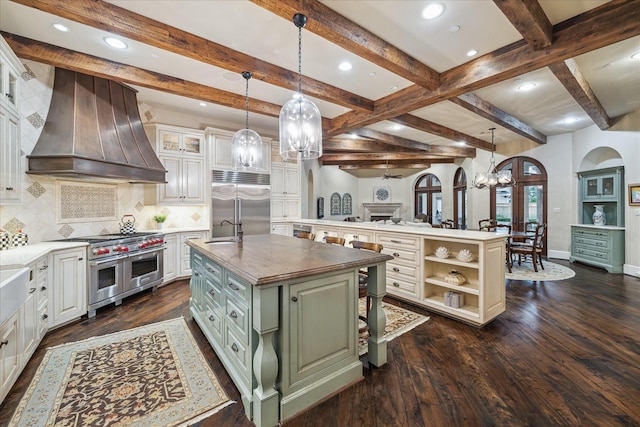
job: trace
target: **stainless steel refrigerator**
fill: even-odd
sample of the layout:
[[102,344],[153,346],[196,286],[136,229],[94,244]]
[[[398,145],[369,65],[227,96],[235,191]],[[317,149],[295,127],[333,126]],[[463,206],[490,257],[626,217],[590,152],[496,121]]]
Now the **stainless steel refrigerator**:
[[212,170],[211,203],[211,237],[222,237],[237,236],[238,225],[241,221],[244,235],[255,234],[270,234],[270,175],[237,171]]

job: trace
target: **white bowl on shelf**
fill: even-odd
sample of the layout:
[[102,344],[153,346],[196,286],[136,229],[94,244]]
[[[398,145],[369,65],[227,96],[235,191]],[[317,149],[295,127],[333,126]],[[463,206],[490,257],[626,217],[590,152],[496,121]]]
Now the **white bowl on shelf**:
[[446,247],[442,246],[439,246],[435,251],[435,253],[436,257],[441,258],[447,258],[450,256],[450,252],[449,251]]
[[474,260],[474,257],[470,250],[466,249],[463,249],[458,252],[457,257],[458,260],[464,262],[470,262]]

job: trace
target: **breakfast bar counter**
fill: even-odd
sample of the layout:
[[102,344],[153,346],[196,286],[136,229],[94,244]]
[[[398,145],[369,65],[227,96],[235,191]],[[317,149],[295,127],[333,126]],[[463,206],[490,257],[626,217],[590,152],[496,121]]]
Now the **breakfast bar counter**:
[[197,239],[190,241],[192,270],[190,311],[241,393],[246,415],[258,426],[274,426],[363,378],[358,352],[358,271],[366,267],[369,273],[368,292],[372,300],[368,321],[371,334],[368,343],[368,361],[377,367],[386,364],[386,341],[383,337],[386,320],[382,305],[386,284],[386,261],[392,258],[388,255],[277,235],[248,235],[242,241]]

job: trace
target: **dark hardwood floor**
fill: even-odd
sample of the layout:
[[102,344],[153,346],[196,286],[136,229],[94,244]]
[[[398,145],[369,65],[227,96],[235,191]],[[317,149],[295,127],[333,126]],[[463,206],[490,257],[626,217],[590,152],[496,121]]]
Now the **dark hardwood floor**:
[[[640,426],[640,279],[611,273],[574,263],[576,276],[569,280],[550,282],[507,281],[507,311],[483,328],[476,328],[432,313],[429,321],[390,342],[388,348],[388,365],[371,370],[365,363],[364,380],[284,424],[291,427],[332,426]],[[188,307],[189,290],[187,281],[179,281],[158,290],[129,298],[120,306],[100,309],[96,318],[83,320],[48,333],[33,357],[0,408],[0,426],[7,425],[14,409],[28,386],[47,347],[181,316],[186,317],[196,339],[229,396],[238,402],[196,425],[203,426],[253,426],[246,418],[238,392],[189,314]],[[570,265],[564,261],[552,260],[560,264]]]

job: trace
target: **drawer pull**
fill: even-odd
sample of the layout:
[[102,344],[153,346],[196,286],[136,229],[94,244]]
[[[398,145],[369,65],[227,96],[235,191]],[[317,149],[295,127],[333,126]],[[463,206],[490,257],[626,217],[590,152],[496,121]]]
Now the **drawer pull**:
[[208,292],[211,296],[215,296],[215,290],[211,290]]
[[235,344],[237,343],[233,343],[231,346],[231,348],[234,352],[238,352],[239,350],[237,345]]
[[36,290],[36,288],[30,288],[29,290],[29,294],[31,294],[35,292]]
[[293,297],[290,299],[294,302],[297,302],[298,300],[298,298],[294,296],[295,297]]
[[397,267],[393,267],[393,271],[395,272],[399,272],[401,270]]
[[39,268],[40,271],[45,270],[48,268],[48,265],[45,265]]
[[230,317],[236,319],[238,318],[238,316],[236,312],[235,311],[234,309],[230,314]]
[[201,275],[197,272],[195,272],[192,274],[196,277],[199,277]]
[[47,290],[46,286],[42,286],[41,289],[41,291],[46,291]]
[[403,244],[403,242],[399,240],[397,240],[391,239],[390,242],[398,244]]
[[213,273],[211,274],[217,273],[217,271],[210,267],[207,267],[206,269],[209,273]]
[[396,252],[392,254],[394,255],[393,256],[397,258],[400,257],[400,254]]
[[3,346],[8,344],[10,342],[7,340],[2,340],[4,341],[0,342],[0,349]]
[[210,315],[208,319],[211,321],[214,321],[215,319],[216,318],[212,315]]
[[399,283],[395,282],[393,282],[392,285],[396,287],[400,287]]
[[239,291],[240,289],[240,288],[232,283],[228,283],[228,285],[231,289],[235,291]]
[[48,319],[48,315],[46,313],[42,315],[42,319],[44,320]]

